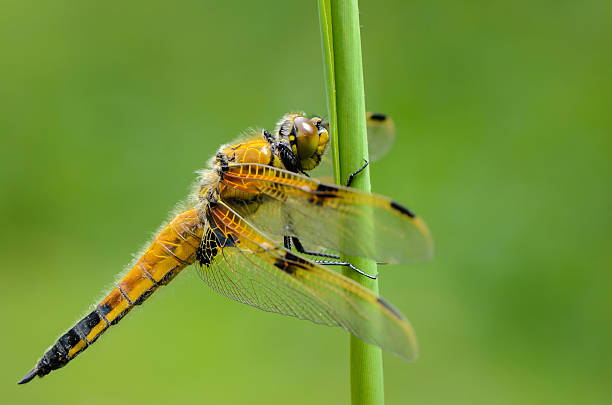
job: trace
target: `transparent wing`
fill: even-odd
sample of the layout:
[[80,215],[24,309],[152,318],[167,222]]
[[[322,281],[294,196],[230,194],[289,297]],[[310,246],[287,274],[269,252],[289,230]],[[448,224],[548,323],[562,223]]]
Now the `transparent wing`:
[[[393,146],[395,138],[395,125],[392,119],[385,114],[368,112],[366,115],[366,120],[369,152],[368,153],[370,162],[376,162],[386,155]],[[320,165],[311,172],[312,176],[325,181],[332,184],[333,180],[327,179],[333,179],[333,168],[331,154],[328,152],[323,155]]]
[[199,255],[201,278],[214,289],[230,298],[270,312],[275,312],[331,326],[340,326],[366,342],[376,345],[407,360],[413,360],[416,356],[416,342],[411,326],[395,308],[369,290],[340,274],[299,257],[268,239],[254,229],[228,206],[221,202],[208,210],[208,228],[203,239],[203,245]]
[[384,114],[367,112],[366,117],[368,141],[369,157],[371,161],[376,161],[378,160],[387,154],[393,145],[395,138],[395,125],[392,119]]
[[222,180],[224,185],[255,194],[257,198],[247,204],[243,201],[227,201],[257,228],[269,234],[274,241],[281,242],[284,235],[298,237],[306,246],[330,249],[350,255],[370,258],[380,262],[389,263],[423,261],[432,257],[433,243],[428,229],[424,222],[411,211],[388,198],[350,188],[322,183],[314,179],[268,166],[249,164],[231,165]]

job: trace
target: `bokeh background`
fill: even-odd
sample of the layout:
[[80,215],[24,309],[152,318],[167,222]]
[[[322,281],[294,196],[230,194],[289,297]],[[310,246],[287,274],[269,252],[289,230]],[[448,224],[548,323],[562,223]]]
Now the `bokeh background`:
[[[259,311],[218,295],[201,282],[193,268],[185,271],[64,369],[24,386],[15,385],[46,349],[101,296],[179,200],[186,196],[198,170],[217,149],[249,126],[271,127],[284,112],[297,109],[326,114],[316,2],[110,1],[58,0],[54,1],[2,0],[0,4],[0,216],[2,353],[0,387],[4,404],[210,403],[323,404],[349,403],[347,334],[342,331]],[[419,337],[421,357],[414,365],[384,354],[387,404],[542,404],[608,404],[612,395],[611,165],[612,93],[611,74],[612,9],[608,1],[412,1],[360,2],[367,108],[392,114],[398,126],[396,146],[385,159],[372,166],[373,189],[405,203],[427,219],[437,242],[436,259],[431,263],[382,269],[380,291],[411,319]]]

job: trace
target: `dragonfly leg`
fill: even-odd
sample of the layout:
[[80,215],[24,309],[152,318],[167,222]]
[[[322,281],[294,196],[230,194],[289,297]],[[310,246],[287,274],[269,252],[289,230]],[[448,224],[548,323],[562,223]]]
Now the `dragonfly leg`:
[[336,261],[313,261],[316,263],[322,265],[330,265],[347,266],[353,270],[364,276],[374,280],[378,278],[378,273],[374,276],[371,275],[366,273],[348,262]]
[[356,171],[352,172],[349,176],[346,186],[346,187],[350,187],[351,184],[355,176],[364,170],[369,164],[369,163],[366,159],[362,159],[364,160],[364,164],[361,168]]
[[291,237],[287,236],[284,236],[283,239],[283,245],[286,249],[291,250]]
[[[303,254],[327,258],[339,260],[340,256],[338,255],[319,252],[313,252],[305,250],[301,242],[297,237],[284,236],[284,247],[291,250],[292,242],[298,252]],[[368,274],[356,267],[350,263],[345,261],[333,261],[315,260],[314,262],[321,265],[332,265],[347,266],[362,275],[371,279],[377,279],[378,273],[374,276]],[[387,264],[385,263],[376,263],[379,264]]]
[[[319,252],[307,251],[303,246],[300,240],[296,237],[290,237],[289,246],[289,250],[291,245],[292,240],[293,244],[298,252],[304,254],[308,255],[321,257],[335,259],[340,259],[339,255],[325,253]],[[285,236],[285,242],[289,238],[289,237]],[[287,247],[287,241],[284,246]]]

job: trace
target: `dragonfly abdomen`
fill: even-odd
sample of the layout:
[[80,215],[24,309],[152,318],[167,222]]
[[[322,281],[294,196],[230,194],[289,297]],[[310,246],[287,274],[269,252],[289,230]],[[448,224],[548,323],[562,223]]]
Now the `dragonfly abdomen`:
[[200,243],[202,235],[202,224],[197,210],[191,210],[178,215],[164,228],[137,262],[110,293],[96,308],[60,337],[54,345],[46,351],[35,367],[18,383],[22,384],[29,382],[36,376],[43,376],[54,370],[62,367],[93,343],[108,327],[117,323],[136,305],[142,304],[158,287],[166,284],[183,269],[195,261],[195,253]]

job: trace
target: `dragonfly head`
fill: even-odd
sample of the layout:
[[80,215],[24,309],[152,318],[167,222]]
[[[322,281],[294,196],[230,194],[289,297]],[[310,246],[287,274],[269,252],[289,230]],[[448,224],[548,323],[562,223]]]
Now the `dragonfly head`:
[[288,142],[292,151],[300,162],[300,168],[303,170],[313,170],[320,162],[322,156],[329,141],[329,135],[327,127],[323,123],[321,118],[315,117],[309,119],[302,114],[287,114],[279,123],[277,127],[280,140]]

